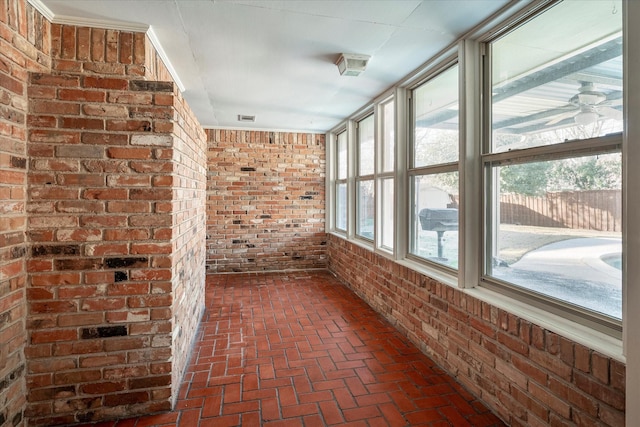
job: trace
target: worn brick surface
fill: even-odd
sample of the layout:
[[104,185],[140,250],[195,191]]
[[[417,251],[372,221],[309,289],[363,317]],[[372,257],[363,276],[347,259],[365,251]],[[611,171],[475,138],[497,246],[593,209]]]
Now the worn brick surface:
[[324,188],[325,160],[324,135],[230,130],[207,130],[208,136],[207,247],[207,272],[278,271],[292,269],[326,268],[326,237],[324,232],[325,200]]
[[[144,34],[60,25],[52,25],[53,70],[31,74],[27,86],[29,93],[28,127],[27,224],[31,246],[29,267],[27,369],[29,403],[26,414],[30,425],[56,425],[123,417],[135,414],[168,410],[175,401],[204,305],[206,206],[206,134],[172,82],[143,81],[147,52],[156,61],[154,50],[146,50]],[[150,78],[165,73],[159,63]],[[65,365],[51,363],[57,357],[67,357]],[[72,388],[59,389],[59,384],[73,384]]]
[[[164,207],[172,211],[171,244],[170,248],[172,281],[171,288],[173,298],[172,315],[173,319],[172,338],[171,382],[173,403],[177,399],[181,380],[187,368],[190,354],[204,308],[206,240],[206,198],[207,170],[206,166],[207,144],[206,135],[184,99],[178,92],[174,91],[174,108],[179,118],[171,129],[172,141],[174,153],[172,157],[173,172],[171,176],[155,173],[152,179],[152,185],[156,188],[170,188],[172,200],[170,206]],[[139,277],[145,280],[153,280],[157,274],[157,268],[161,266],[161,258],[150,270],[139,271]],[[151,239],[166,239],[168,228],[154,228]],[[166,103],[165,85],[156,88],[160,92],[154,92],[155,100],[160,95],[162,104]],[[166,252],[151,246],[150,253],[161,254]],[[160,292],[161,287],[152,287],[152,292]]]
[[[26,0],[1,0],[0,5],[0,250],[0,426],[25,426],[24,412],[27,394],[25,353],[26,331],[27,295],[25,291],[27,280],[27,262],[29,252],[26,233],[27,229],[26,184],[28,165],[27,134],[28,119],[27,114],[27,73],[49,70],[51,60],[49,53],[50,25]],[[33,295],[37,298],[44,295]]]

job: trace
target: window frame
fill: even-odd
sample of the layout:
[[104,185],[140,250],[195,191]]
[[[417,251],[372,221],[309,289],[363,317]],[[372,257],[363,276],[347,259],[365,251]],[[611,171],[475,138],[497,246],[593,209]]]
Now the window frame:
[[[355,131],[354,139],[355,147],[354,155],[356,164],[354,174],[354,208],[355,217],[354,236],[358,239],[365,241],[369,244],[373,244],[375,237],[376,199],[377,194],[375,186],[375,177],[377,154],[376,150],[377,144],[376,125],[377,115],[375,109],[370,109],[353,122]],[[373,236],[370,238],[360,233],[360,214],[361,210],[360,201],[360,185],[366,182],[371,182],[373,194],[373,219],[372,230]],[[359,124],[367,120],[372,120],[373,142],[373,156],[371,168],[371,173],[363,175],[360,170],[361,166],[362,156],[360,151],[362,142]]]
[[[333,211],[330,216],[331,229],[336,232],[347,235],[349,227],[349,190],[348,186],[350,150],[349,149],[347,128],[344,126],[337,131],[330,146],[333,146],[333,153],[328,157],[333,160],[333,164],[331,178],[331,191],[327,193],[335,201],[332,206]],[[345,212],[346,216],[345,221],[345,228],[338,228],[338,210],[340,206],[338,202],[339,193],[338,189],[340,185],[345,185]],[[340,165],[339,157],[340,155],[340,137],[344,135],[346,147],[346,158],[344,159],[346,166],[346,176],[341,179],[339,171]]]
[[492,244],[495,240],[493,218],[497,215],[491,202],[492,196],[496,191],[493,169],[500,164],[522,164],[613,153],[622,153],[623,145],[623,133],[616,133],[592,138],[569,141],[535,147],[492,152],[492,75],[491,44],[510,32],[535,19],[560,2],[551,2],[528,11],[520,16],[516,15],[507,23],[503,23],[499,30],[480,41],[484,59],[482,63],[482,135],[481,152],[479,156],[482,179],[482,243],[478,287],[487,289],[561,317],[616,338],[622,338],[622,321],[566,301],[554,298],[499,279],[489,274],[491,260],[493,252]]
[[617,337],[621,336],[622,330],[622,322],[605,315],[571,303],[535,292],[500,279],[487,273],[493,252],[492,243],[495,239],[493,235],[494,224],[490,219],[497,215],[492,212],[493,206],[491,202],[492,195],[490,192],[493,187],[492,169],[503,164],[518,165],[542,161],[557,160],[583,157],[587,155],[601,155],[622,152],[622,134],[616,134],[587,140],[572,141],[552,146],[548,146],[521,150],[521,152],[507,152],[483,155],[484,208],[483,213],[484,222],[483,233],[484,248],[483,253],[484,257],[479,285],[543,309],[553,313]]
[[[414,184],[416,177],[455,172],[460,172],[460,150],[458,146],[458,161],[438,163],[422,166],[416,166],[415,151],[415,101],[414,92],[421,87],[457,66],[458,71],[458,103],[459,109],[461,95],[460,78],[461,68],[458,54],[439,62],[437,66],[432,69],[419,80],[407,88],[407,119],[408,125],[406,153],[407,157],[406,178],[405,187],[408,191],[406,219],[408,226],[406,239],[405,258],[415,263],[451,276],[457,276],[459,270],[443,264],[432,261],[416,254],[415,242],[413,238],[416,234],[417,218],[412,217],[416,211]],[[462,123],[459,115],[458,138],[460,146],[461,133],[460,128]],[[461,194],[460,182],[458,180],[458,190]]]
[[[393,256],[395,244],[395,226],[397,215],[395,207],[397,145],[397,133],[396,100],[395,96],[391,95],[381,101],[376,106],[377,113],[376,129],[378,137],[376,139],[375,189],[376,193],[375,238],[375,247],[378,250]],[[392,246],[385,245],[383,236],[385,232],[388,232],[387,225],[383,222],[385,219],[384,211],[386,203],[385,196],[384,183],[390,180],[392,184],[393,198],[392,203],[391,234]],[[388,112],[384,109],[391,104],[391,116],[393,120],[393,130],[391,141],[386,141],[387,130],[385,122]],[[386,170],[384,166],[386,162],[385,147],[385,143],[392,144],[393,159],[390,170]]]

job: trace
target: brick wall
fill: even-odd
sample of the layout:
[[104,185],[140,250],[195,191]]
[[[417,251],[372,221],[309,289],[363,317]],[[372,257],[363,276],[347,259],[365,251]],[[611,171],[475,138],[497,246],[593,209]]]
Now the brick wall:
[[173,79],[163,61],[150,40],[148,36],[145,39],[145,79],[159,81],[172,81]]
[[95,28],[56,24],[51,24],[51,45],[52,65],[53,69],[61,72],[103,75],[116,75],[142,78],[147,76],[146,34],[142,33]]
[[26,315],[26,273],[25,260],[27,249],[25,233],[27,220],[25,207],[26,197],[27,154],[26,149],[27,77],[29,71],[46,70],[50,67],[49,47],[50,33],[49,23],[24,0],[0,0],[0,426],[24,426],[23,413],[26,399],[24,346],[26,341],[25,319]]
[[324,208],[325,204],[324,183],[325,158],[324,135],[232,130],[208,130],[208,145],[207,226],[207,268],[209,273],[259,271],[318,268],[326,268],[326,254],[324,226]]
[[473,298],[452,287],[447,286],[336,236],[330,235],[328,239],[328,268],[375,309],[383,315],[436,362],[487,404],[511,426],[624,426],[625,394],[625,365],[588,348],[540,327],[505,311]]
[[52,25],[53,73],[32,73],[29,86],[28,179],[28,234],[31,244],[29,268],[28,369],[28,416],[31,425],[71,424],[168,410],[177,396],[177,388],[201,312],[204,278],[205,135],[171,82],[145,81],[145,34],[69,26]]
[[176,90],[173,100],[177,118],[174,123],[173,185],[173,247],[172,251],[173,259],[173,305],[172,309],[173,321],[172,395],[173,401],[177,398],[180,384],[189,361],[190,352],[204,309],[206,238],[206,165],[207,142],[205,133],[180,94]]

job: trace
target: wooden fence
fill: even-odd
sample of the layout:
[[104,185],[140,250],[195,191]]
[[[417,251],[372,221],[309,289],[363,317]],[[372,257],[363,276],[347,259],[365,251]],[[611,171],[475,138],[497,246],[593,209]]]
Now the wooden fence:
[[622,205],[621,200],[622,196],[620,190],[595,190],[593,191],[580,191],[549,193],[538,197],[515,194],[502,194],[500,204],[500,215],[501,223],[547,227],[555,227],[604,231],[621,231],[622,217],[621,209]]

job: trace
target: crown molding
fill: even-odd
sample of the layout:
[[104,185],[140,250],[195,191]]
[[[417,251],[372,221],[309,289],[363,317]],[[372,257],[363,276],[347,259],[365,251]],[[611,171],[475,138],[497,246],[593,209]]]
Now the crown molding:
[[52,21],[54,17],[53,13],[48,7],[43,4],[41,0],[27,0],[28,3],[32,6],[46,18],[50,21]]
[[86,18],[56,14],[51,11],[41,0],[26,0],[52,23],[57,24],[92,27],[123,31],[140,32],[145,32],[149,29],[149,25],[138,23],[119,21],[98,19]]
[[177,72],[174,68],[168,56],[164,50],[152,26],[149,26],[146,32],[148,38],[154,47],[158,55],[161,59],[181,92],[185,92],[185,87],[180,78]]
[[145,32],[149,29],[149,25],[144,24],[121,21],[104,20],[100,19],[82,18],[64,15],[55,15],[51,21],[52,23],[57,24],[90,27],[131,32]]

